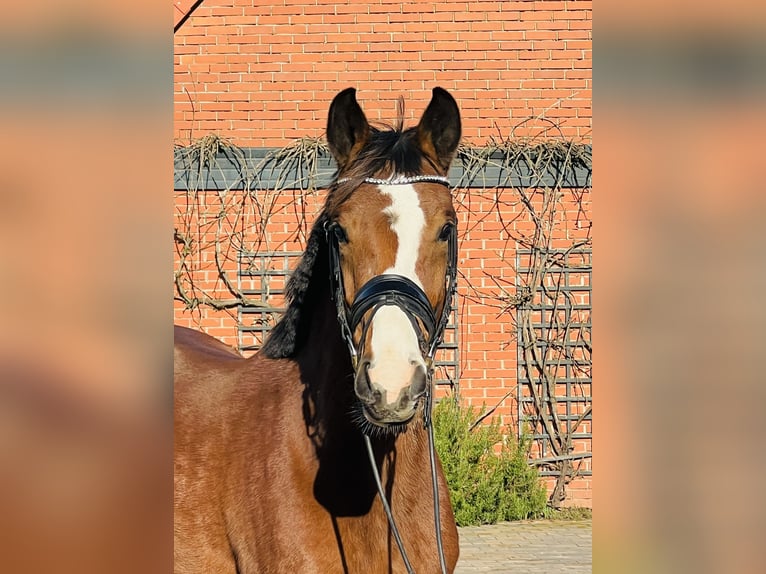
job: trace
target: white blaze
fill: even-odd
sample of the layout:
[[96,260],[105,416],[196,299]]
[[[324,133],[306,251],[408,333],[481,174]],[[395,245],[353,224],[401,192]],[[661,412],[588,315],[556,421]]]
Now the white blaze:
[[[417,364],[424,366],[416,334],[410,321],[403,311],[393,306],[384,306],[375,315],[372,322],[371,353],[371,364],[368,372],[372,383],[376,384],[387,392],[386,402],[391,403],[397,399],[402,388],[409,386]],[[423,229],[425,225],[425,217],[420,205],[418,194],[412,185],[379,185],[379,191],[392,199],[392,204],[383,211],[391,220],[391,228],[397,236],[398,243],[395,264],[383,272],[405,276],[422,288],[422,283],[416,273],[416,267]]]
[[398,246],[394,266],[387,269],[384,273],[393,273],[406,276],[422,288],[422,284],[415,271],[420,247],[422,232],[425,225],[425,217],[420,205],[418,194],[412,185],[383,185],[379,186],[381,193],[392,197],[392,204],[383,211],[391,220],[391,227],[397,236]]

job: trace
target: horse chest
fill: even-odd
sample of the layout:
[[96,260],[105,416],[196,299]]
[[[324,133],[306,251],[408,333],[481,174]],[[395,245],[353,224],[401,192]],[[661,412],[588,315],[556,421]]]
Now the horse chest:
[[[390,538],[385,517],[382,513],[366,517],[351,517],[335,519],[325,514],[307,512],[302,516],[296,516],[289,520],[272,522],[270,535],[264,533],[257,544],[247,544],[237,551],[237,572],[243,574],[296,572],[311,574],[343,573],[348,574],[405,574],[406,570],[394,541]],[[414,569],[419,574],[440,573],[433,534],[425,523],[424,528],[414,525],[403,524],[406,531],[405,544]],[[446,549],[450,564],[449,573],[453,570],[457,557],[457,548],[452,543],[452,538],[448,535]]]
[[[394,574],[407,572],[395,543],[390,536],[387,518],[373,490],[354,490],[351,482],[338,484],[339,477],[333,472],[327,476],[317,467],[301,468],[285,466],[276,480],[250,482],[251,488],[241,496],[248,501],[236,518],[231,516],[229,538],[237,563],[237,572],[244,574],[269,572]],[[394,488],[394,509],[409,557],[417,573],[439,572],[431,505],[424,502],[412,489],[401,490]],[[457,558],[457,540],[447,525],[445,535],[445,548],[453,565]],[[326,487],[326,491],[317,499],[317,490],[323,490],[323,480],[337,488]],[[442,524],[450,525],[447,516]],[[340,505],[341,496],[346,502]],[[350,499],[355,504],[346,505]],[[327,508],[335,509],[335,515]]]

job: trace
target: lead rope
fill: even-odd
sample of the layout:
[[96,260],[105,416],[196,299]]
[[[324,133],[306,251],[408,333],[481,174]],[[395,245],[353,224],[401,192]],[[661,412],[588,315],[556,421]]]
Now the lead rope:
[[368,435],[364,434],[365,441],[369,458],[379,495],[387,516],[390,527],[407,570],[408,574],[416,574],[409,561],[405,550],[397,527],[395,523],[391,509],[389,505],[381,482],[370,439]]
[[440,514],[440,506],[436,466],[434,431],[431,414],[432,400],[431,393],[432,393],[430,383],[425,406],[429,415],[425,419],[425,424],[428,433],[429,453],[432,483],[433,498],[434,520],[438,555],[442,574],[447,574],[447,570],[443,547]]
[[[424,425],[427,430],[429,449],[429,455],[432,483],[434,516],[437,550],[442,574],[447,574],[447,569],[442,540],[438,483],[436,469],[434,432],[431,415],[431,386],[429,382],[424,408]],[[408,574],[416,574],[408,558],[390,507],[383,488],[375,459],[371,441],[368,435],[364,434],[365,442],[378,493],[387,516],[388,521]]]

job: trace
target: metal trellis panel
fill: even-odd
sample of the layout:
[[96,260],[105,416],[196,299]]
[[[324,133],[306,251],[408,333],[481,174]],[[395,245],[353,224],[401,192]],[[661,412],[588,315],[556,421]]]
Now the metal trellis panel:
[[[545,255],[556,256],[557,264],[546,268],[542,286],[525,306],[530,311],[535,339],[532,343],[543,360],[549,377],[553,379],[553,394],[549,394],[550,386],[543,383],[538,365],[527,364],[520,324],[518,328],[517,407],[518,433],[527,432],[531,436],[535,457],[541,464],[540,475],[551,476],[559,474],[549,466],[558,460],[588,459],[591,455],[592,425],[592,412],[587,412],[592,403],[591,338],[591,280],[592,274],[591,249],[573,250],[549,250]],[[535,406],[535,399],[531,391],[533,385],[539,396],[549,405],[554,404],[558,421],[563,425],[575,445],[572,451],[556,457],[551,445],[551,439]],[[520,249],[516,253],[517,289],[524,288],[522,278],[530,276],[533,251]],[[578,474],[589,476],[593,473],[589,463]],[[588,452],[582,452],[584,444]],[[572,428],[579,423],[577,430]]]

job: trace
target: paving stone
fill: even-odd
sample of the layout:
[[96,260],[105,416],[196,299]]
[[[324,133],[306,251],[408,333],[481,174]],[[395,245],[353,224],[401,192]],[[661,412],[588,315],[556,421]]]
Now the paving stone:
[[460,528],[460,558],[454,574],[494,573],[557,574],[588,573],[592,572],[592,521],[555,521],[539,520],[501,523],[494,525]]

